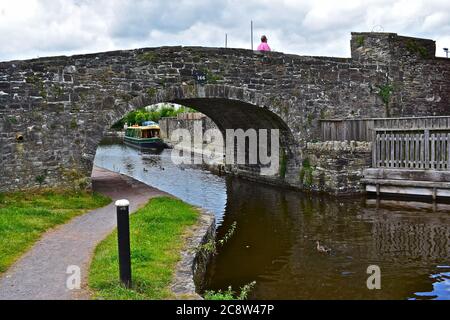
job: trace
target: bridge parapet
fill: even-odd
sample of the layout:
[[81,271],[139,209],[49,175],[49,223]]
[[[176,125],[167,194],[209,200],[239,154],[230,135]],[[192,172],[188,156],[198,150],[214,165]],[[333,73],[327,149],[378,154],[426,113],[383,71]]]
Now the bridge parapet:
[[436,47],[435,41],[427,39],[400,36],[395,33],[385,33],[367,32],[357,33],[352,33],[351,47],[352,59],[362,62],[371,62],[375,61],[382,62],[389,64],[396,63],[401,60],[414,60],[435,59]]

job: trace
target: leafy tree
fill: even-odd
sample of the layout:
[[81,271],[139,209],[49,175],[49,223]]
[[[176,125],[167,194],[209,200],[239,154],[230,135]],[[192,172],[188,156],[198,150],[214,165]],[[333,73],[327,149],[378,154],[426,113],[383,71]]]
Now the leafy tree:
[[125,124],[131,125],[140,124],[145,121],[150,121],[159,122],[161,118],[170,117],[176,117],[178,114],[190,112],[197,112],[193,109],[182,106],[176,109],[173,105],[167,104],[163,104],[161,105],[156,105],[149,107],[136,110],[129,113],[122,119],[112,126],[113,129],[118,130],[122,130]]

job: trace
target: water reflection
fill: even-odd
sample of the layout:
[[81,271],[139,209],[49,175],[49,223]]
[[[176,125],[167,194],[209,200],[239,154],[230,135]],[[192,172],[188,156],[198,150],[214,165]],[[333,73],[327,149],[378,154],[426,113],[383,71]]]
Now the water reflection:
[[[225,179],[197,169],[176,167],[171,163],[170,152],[166,151],[161,154],[142,154],[125,146],[112,145],[99,148],[95,164],[112,170],[120,171],[196,205],[204,207],[214,212],[219,220],[218,238],[222,237],[236,220],[237,228],[235,235],[221,248],[209,267],[206,289],[219,290],[232,286],[238,288],[253,281],[258,281],[251,298],[259,299],[450,299],[450,217],[448,207],[444,206],[432,209],[428,206],[408,203],[403,205],[393,202],[380,203],[362,198],[338,198],[303,194],[230,178]],[[382,290],[369,291],[366,286],[368,275],[366,271],[369,265],[379,265],[382,273]],[[318,240],[333,249],[329,255],[318,252],[314,243]]]
[[[223,289],[230,285],[236,289],[254,280],[258,283],[253,293],[253,298],[264,299],[405,299],[413,297],[415,292],[430,292],[421,297],[450,299],[449,282],[441,280],[450,269],[438,269],[437,266],[450,261],[450,216],[444,211],[433,213],[424,209],[414,211],[396,207],[385,208],[367,205],[365,199],[345,198],[340,199],[317,195],[311,196],[254,184],[239,180],[228,180],[228,199],[224,223],[219,230],[219,236],[223,235],[233,222],[237,220],[238,226],[236,234],[225,247],[221,249],[210,268],[208,289]],[[367,269],[371,264],[380,266],[382,273],[382,290],[371,291],[367,289]],[[332,253],[328,255],[318,252],[315,245],[316,239],[332,248]]]

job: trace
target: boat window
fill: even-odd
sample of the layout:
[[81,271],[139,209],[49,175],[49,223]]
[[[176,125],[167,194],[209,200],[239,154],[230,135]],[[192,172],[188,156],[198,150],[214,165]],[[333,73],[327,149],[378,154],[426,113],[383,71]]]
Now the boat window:
[[150,138],[150,131],[148,130],[143,130],[142,133],[142,138]]

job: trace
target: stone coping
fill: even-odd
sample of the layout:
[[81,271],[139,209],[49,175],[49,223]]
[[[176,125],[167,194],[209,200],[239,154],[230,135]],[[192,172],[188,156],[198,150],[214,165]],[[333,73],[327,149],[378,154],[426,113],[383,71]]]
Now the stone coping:
[[211,258],[212,254],[203,250],[199,250],[200,246],[210,241],[215,241],[215,230],[216,232],[215,217],[213,214],[202,209],[198,208],[200,215],[196,224],[188,229],[185,234],[185,245],[181,253],[181,259],[176,266],[174,278],[170,286],[171,290],[174,295],[176,300],[204,300],[197,292],[197,289],[203,284],[207,266]]

